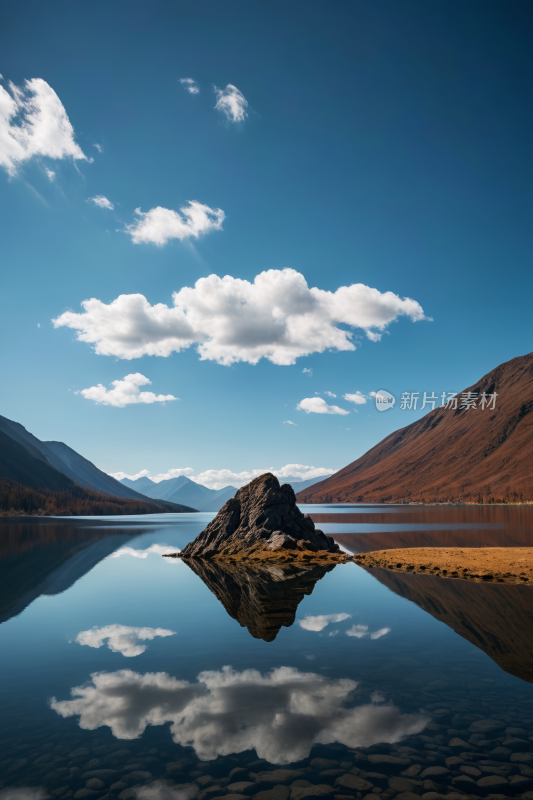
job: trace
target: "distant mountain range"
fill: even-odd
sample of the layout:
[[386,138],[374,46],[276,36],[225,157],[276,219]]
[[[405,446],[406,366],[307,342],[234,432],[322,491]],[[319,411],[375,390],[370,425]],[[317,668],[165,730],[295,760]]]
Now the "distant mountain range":
[[[396,503],[401,502],[519,502],[533,499],[533,359],[531,354],[513,359],[497,367],[459,394],[457,408],[436,408],[417,421],[391,434],[361,457],[343,469],[312,487],[299,490],[297,501],[307,503],[358,502]],[[480,408],[479,403],[483,395],[497,395],[494,408]],[[467,393],[477,399],[477,408],[460,407]]]
[[[155,482],[148,477],[144,477],[133,480],[125,478],[120,481],[123,485],[154,499],[158,499],[193,506],[199,511],[208,512],[218,512],[230,498],[234,496],[237,488],[230,485],[218,490],[212,490],[184,476],[180,476],[171,479]],[[297,491],[304,489],[323,479],[322,477],[303,481],[296,477],[281,479],[281,483],[289,483]]]
[[76,513],[86,513],[92,504],[96,510],[91,513],[160,513],[194,511],[192,507],[161,500],[156,503],[146,496],[124,485],[99,469],[93,464],[62,442],[42,442],[30,433],[20,424],[0,416],[0,511],[24,510],[28,513],[34,513],[33,508],[52,508],[59,513],[76,508],[83,509]]

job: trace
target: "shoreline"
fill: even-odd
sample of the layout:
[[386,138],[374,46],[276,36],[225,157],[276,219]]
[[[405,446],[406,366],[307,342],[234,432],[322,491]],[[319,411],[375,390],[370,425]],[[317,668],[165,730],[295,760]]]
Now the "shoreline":
[[429,547],[425,548],[409,548],[374,551],[355,555],[354,560],[358,565],[370,568],[381,568],[394,572],[429,575],[448,579],[465,580],[485,583],[489,582],[533,586],[533,548],[527,547],[444,548]]

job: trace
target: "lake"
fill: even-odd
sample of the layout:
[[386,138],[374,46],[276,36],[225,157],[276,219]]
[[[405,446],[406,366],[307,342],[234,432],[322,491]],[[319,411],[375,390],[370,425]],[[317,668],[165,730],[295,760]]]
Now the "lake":
[[[400,799],[476,796],[533,796],[533,588],[488,584],[364,569],[353,563],[333,567],[222,567],[208,562],[189,564],[162,556],[182,548],[206,526],[213,513],[140,517],[79,518],[0,522],[0,797],[39,800],[44,797],[185,800],[224,797],[235,800],[256,795],[262,800],[301,800],[308,796]],[[522,507],[331,506],[301,506],[350,553],[392,547],[440,546],[533,546],[533,508]]]

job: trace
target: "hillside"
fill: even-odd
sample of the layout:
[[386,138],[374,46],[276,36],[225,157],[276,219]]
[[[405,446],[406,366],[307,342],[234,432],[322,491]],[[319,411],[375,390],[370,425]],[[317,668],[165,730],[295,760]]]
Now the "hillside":
[[218,490],[210,489],[184,476],[177,477],[157,482],[145,477],[136,480],[122,479],[121,483],[142,493],[149,497],[192,506],[200,511],[218,511],[237,491],[236,487],[228,486]]
[[454,410],[438,407],[419,420],[391,434],[364,455],[329,478],[299,492],[296,499],[303,503],[361,502],[395,503],[404,502],[516,502],[533,499],[533,400],[533,353],[510,360],[497,367],[464,391],[473,393],[478,397],[497,393],[495,410],[458,408]]
[[19,423],[0,416],[0,431],[21,446],[33,457],[49,466],[53,467],[81,486],[97,492],[104,492],[114,496],[142,500],[147,498],[105,473],[64,443],[55,441],[43,442],[29,432]]

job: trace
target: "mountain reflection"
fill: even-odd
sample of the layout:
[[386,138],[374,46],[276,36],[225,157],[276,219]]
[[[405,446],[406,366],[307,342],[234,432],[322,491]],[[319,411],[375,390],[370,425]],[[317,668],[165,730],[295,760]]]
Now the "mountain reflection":
[[253,637],[269,642],[274,640],[282,626],[289,627],[294,623],[297,607],[304,597],[311,594],[317,582],[333,569],[334,565],[324,566],[268,565],[234,565],[200,559],[188,559],[184,562],[197,574],[222,604],[229,615],[247,629]]
[[40,595],[55,595],[65,591],[103,559],[127,541],[146,531],[132,526],[117,527],[103,527],[92,521],[90,525],[76,519],[75,525],[71,522],[50,522],[46,521],[33,523],[0,524],[0,624],[20,613]]
[[527,586],[474,583],[466,580],[450,579],[427,575],[402,574],[378,568],[368,571],[383,584],[398,595],[415,603],[438,620],[445,623],[458,634],[486,653],[504,671],[527,682],[533,683],[533,589]]
[[126,669],[117,672],[92,674],[92,684],[75,687],[71,692],[73,699],[64,701],[51,700],[50,707],[63,717],[79,716],[79,726],[88,731],[107,725],[117,739],[135,739],[140,737],[148,725],[164,725],[169,723],[173,741],[183,746],[193,746],[200,760],[210,760],[256,748],[257,756],[275,764],[287,764],[307,758],[314,743],[328,744],[338,742],[349,747],[367,747],[377,743],[393,743],[422,730],[430,719],[422,714],[401,714],[393,704],[378,705],[382,698],[375,694],[373,703],[356,706],[350,705],[358,683],[348,679],[329,679],[315,673],[305,673],[291,667],[279,667],[264,675],[253,668],[238,672],[227,666],[221,669],[199,673],[196,683],[179,680],[163,672],[142,674]]

